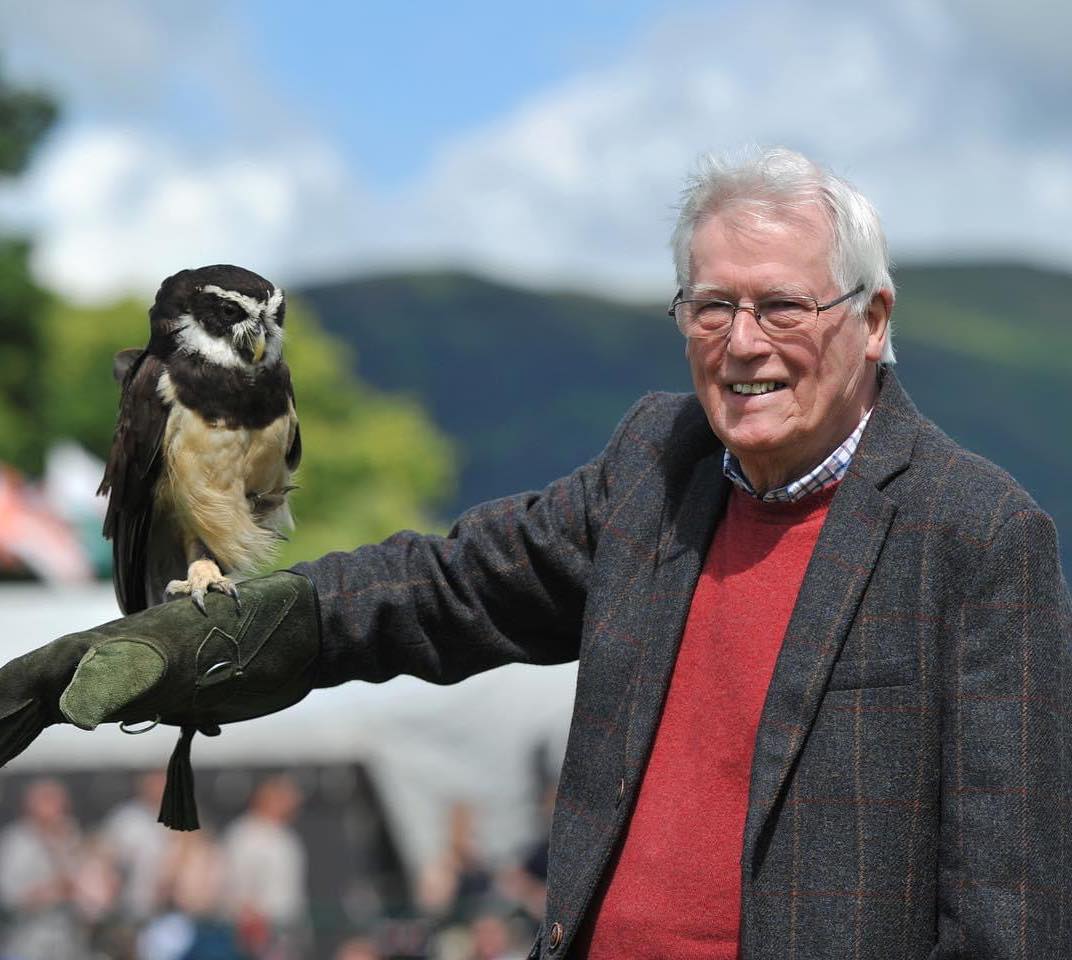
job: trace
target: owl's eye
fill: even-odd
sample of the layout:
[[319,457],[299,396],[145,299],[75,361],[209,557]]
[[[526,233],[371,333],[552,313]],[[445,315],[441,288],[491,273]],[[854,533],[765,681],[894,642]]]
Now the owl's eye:
[[245,311],[237,304],[230,302],[224,302],[221,307],[221,312],[224,318],[231,322],[236,322],[245,319]]

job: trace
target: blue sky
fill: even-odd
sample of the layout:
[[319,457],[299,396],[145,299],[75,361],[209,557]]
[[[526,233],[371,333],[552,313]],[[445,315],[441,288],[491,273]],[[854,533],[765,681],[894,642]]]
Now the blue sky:
[[310,3],[222,0],[8,0],[0,6],[0,55],[8,78],[53,89],[65,114],[26,177],[0,185],[0,219],[36,233],[35,269],[45,284],[85,302],[150,291],[174,268],[215,261],[241,262],[286,283],[394,269],[457,267],[533,286],[595,290],[629,298],[661,299],[673,283],[667,244],[679,188],[700,153],[756,143],[788,145],[826,163],[862,187],[884,216],[895,259],[1005,258],[1072,269],[1072,71],[1072,7],[1043,0],[909,0],[883,6],[844,0],[709,2],[634,0],[508,4],[477,1]]
[[245,0],[234,8],[258,68],[274,79],[292,103],[306,105],[314,121],[334,131],[347,154],[373,184],[392,188],[416,174],[438,148],[463,131],[471,131],[509,112],[515,104],[580,72],[611,62],[668,11],[668,5],[650,0],[553,0],[536,4],[459,0],[448,3],[363,2],[319,4],[314,16],[306,16],[294,2]]

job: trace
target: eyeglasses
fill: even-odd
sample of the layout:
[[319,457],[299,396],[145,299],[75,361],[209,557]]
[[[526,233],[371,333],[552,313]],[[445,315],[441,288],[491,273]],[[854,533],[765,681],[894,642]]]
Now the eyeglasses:
[[861,282],[852,290],[825,304],[819,304],[816,299],[804,296],[781,296],[766,298],[749,306],[720,299],[683,299],[683,290],[678,291],[668,309],[668,315],[674,318],[680,333],[689,338],[719,339],[728,336],[738,311],[746,310],[752,313],[760,327],[769,335],[774,337],[815,325],[819,314],[836,306],[864,291],[865,285]]

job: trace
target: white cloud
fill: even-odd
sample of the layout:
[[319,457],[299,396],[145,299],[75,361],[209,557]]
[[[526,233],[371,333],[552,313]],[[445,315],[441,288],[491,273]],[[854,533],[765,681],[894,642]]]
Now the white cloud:
[[105,300],[130,290],[151,292],[163,277],[181,268],[216,262],[237,262],[284,282],[331,263],[342,247],[339,236],[353,237],[364,219],[361,191],[332,150],[313,142],[276,144],[254,154],[240,152],[209,155],[184,151],[169,141],[118,129],[90,128],[61,136],[19,188],[18,205],[10,204],[11,215],[36,228],[35,269],[51,285],[79,301]]
[[87,115],[104,124],[119,121],[145,126],[168,123],[175,99],[188,104],[186,129],[200,126],[205,133],[225,122],[229,136],[254,136],[269,123],[302,124],[299,113],[279,111],[279,93],[250,56],[248,41],[225,4],[210,0],[94,0],[90,4],[81,0],[5,0],[0,6],[0,34],[5,40],[2,50],[4,71],[15,81],[44,84],[58,96],[66,112]]
[[246,40],[224,6],[209,0],[101,0],[90,5],[78,0],[13,0],[0,6],[0,33],[16,39],[2,50],[5,77],[19,84],[46,86],[59,98],[66,120],[46,143],[29,172],[16,183],[0,183],[0,221],[34,232],[36,272],[47,285],[81,301],[105,300],[131,292],[151,293],[163,277],[183,267],[214,262],[237,262],[284,282],[347,262],[373,217],[371,201],[337,149],[314,130],[256,65]]
[[425,243],[440,252],[530,282],[590,283],[626,293],[652,295],[672,285],[666,242],[679,183],[700,152],[751,143],[783,143],[822,159],[873,196],[886,221],[894,251],[901,259],[926,256],[1012,256],[1072,266],[1072,130],[1066,110],[1056,114],[1033,110],[1022,59],[979,58],[978,36],[991,36],[992,23],[975,26],[962,10],[921,0],[882,14],[854,3],[748,5],[731,14],[677,21],[614,69],[586,77],[523,108],[502,123],[446,151],[417,193],[419,205],[429,212]]
[[[869,193],[883,213],[896,257],[1011,255],[1072,266],[1072,123],[1066,106],[1072,83],[1058,65],[1054,36],[1067,31],[1071,18],[1036,0],[1019,3],[1020,21],[990,0],[915,0],[884,10],[843,0],[806,5],[772,0],[671,19],[615,65],[581,76],[518,107],[495,124],[458,139],[431,159],[424,173],[394,196],[371,197],[324,134],[307,131],[299,113],[281,108],[267,78],[259,78],[230,39],[219,40],[230,56],[201,58],[203,86],[222,91],[215,106],[224,122],[235,117],[231,139],[182,143],[149,124],[82,124],[55,141],[27,182],[0,199],[0,209],[39,224],[38,266],[46,281],[79,298],[105,298],[131,286],[146,291],[176,268],[220,259],[245,264],[283,280],[392,265],[455,264],[531,283],[592,287],[626,295],[663,296],[672,284],[667,241],[680,182],[700,152],[753,142],[784,143],[825,161]],[[133,17],[115,75],[131,84],[171,23],[126,0],[107,0]]]

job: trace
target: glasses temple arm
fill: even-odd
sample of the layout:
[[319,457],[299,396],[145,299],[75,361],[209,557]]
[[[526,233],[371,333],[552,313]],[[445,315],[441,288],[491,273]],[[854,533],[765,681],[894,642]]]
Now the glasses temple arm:
[[840,304],[864,291],[865,287],[865,283],[859,283],[855,288],[826,304],[816,306],[817,312],[823,312],[831,308]]

